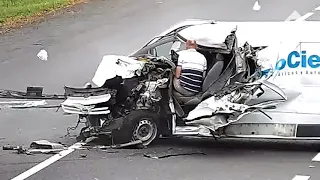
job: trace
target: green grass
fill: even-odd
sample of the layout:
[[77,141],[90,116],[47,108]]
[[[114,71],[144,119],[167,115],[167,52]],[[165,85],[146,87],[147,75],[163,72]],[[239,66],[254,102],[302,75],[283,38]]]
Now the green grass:
[[10,23],[14,23],[14,21],[17,21],[22,18],[26,18],[34,16],[43,13],[43,12],[52,11],[59,8],[66,6],[71,1],[71,2],[75,0],[1,0],[0,0],[0,25],[3,24]]

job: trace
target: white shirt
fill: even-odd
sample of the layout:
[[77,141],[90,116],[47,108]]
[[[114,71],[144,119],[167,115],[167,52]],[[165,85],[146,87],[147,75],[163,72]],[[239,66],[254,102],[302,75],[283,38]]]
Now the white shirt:
[[205,56],[198,52],[194,49],[189,49],[187,50],[183,50],[179,52],[178,51],[179,56],[178,61],[178,66],[182,66],[181,71],[180,82],[181,86],[185,88],[185,89],[196,93],[201,91],[202,89],[203,72],[207,69],[207,61],[205,57]]

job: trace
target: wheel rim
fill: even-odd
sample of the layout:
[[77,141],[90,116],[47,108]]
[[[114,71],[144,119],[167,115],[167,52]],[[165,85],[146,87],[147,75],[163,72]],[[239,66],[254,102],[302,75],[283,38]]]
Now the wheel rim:
[[151,121],[148,119],[142,119],[135,128],[133,132],[133,139],[136,140],[141,140],[145,146],[151,143],[155,138],[157,134],[157,128],[156,124]]

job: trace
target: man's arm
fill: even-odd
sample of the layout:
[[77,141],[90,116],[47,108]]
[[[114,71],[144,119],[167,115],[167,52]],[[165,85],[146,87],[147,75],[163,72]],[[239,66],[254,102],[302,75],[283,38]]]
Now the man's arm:
[[175,73],[175,77],[178,78],[180,77],[182,68],[183,60],[183,53],[182,55],[183,51],[182,51],[178,53],[179,55],[176,69]]
[[181,74],[181,69],[182,69],[181,65],[178,65],[176,68],[175,74],[176,78],[179,78]]
[[203,73],[202,80],[204,80],[206,76],[206,70],[204,70]]
[[204,68],[203,75],[203,81],[205,79],[207,70],[207,61],[204,55],[203,57],[203,61],[204,65],[203,63]]

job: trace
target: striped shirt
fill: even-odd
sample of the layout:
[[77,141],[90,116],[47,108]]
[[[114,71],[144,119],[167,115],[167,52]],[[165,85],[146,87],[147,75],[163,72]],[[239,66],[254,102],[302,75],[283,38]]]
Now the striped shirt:
[[179,56],[178,62],[178,66],[181,66],[180,85],[187,90],[192,92],[197,93],[202,91],[202,88],[203,74],[207,67],[207,62],[205,56],[198,52],[194,49],[187,49],[189,50],[185,50],[178,52]]

